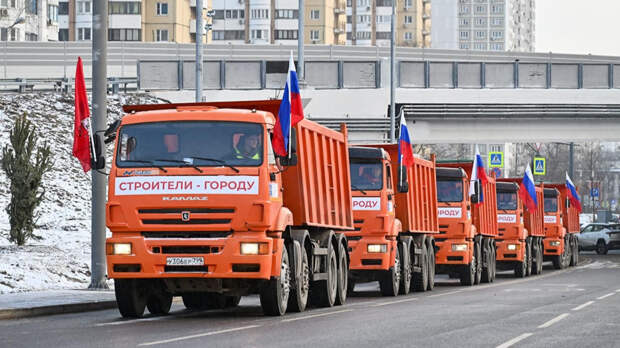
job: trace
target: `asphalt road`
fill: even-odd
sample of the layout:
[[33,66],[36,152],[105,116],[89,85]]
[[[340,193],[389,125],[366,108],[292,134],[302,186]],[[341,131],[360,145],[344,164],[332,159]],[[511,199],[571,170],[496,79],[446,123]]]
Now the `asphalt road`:
[[434,291],[390,298],[380,297],[376,283],[359,284],[355,296],[348,299],[346,305],[325,309],[314,309],[278,318],[262,316],[257,296],[244,298],[238,308],[222,311],[188,312],[177,302],[169,316],[129,320],[122,319],[116,310],[111,310],[14,320],[0,321],[0,347],[7,347],[172,347],[391,347],[503,347],[620,347],[620,251],[601,256],[591,253],[582,253],[582,262],[578,267],[557,271],[547,264],[542,275],[521,279],[514,279],[511,273],[501,273],[494,284],[462,288],[455,280],[440,277]]

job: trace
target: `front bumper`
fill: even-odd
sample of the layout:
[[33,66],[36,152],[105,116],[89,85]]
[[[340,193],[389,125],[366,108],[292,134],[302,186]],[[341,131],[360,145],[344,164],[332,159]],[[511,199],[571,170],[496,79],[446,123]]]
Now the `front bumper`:
[[[350,270],[389,270],[394,264],[394,256],[396,245],[396,241],[392,241],[386,240],[384,236],[376,237],[364,236],[357,241],[351,240],[348,241],[350,262],[349,267]],[[369,244],[387,244],[386,252],[382,253],[369,253],[367,250]]]
[[[557,255],[562,255],[562,251],[564,250],[564,246],[565,244],[564,239],[560,238],[545,238],[543,242],[544,248],[544,255],[546,256]],[[559,241],[559,245],[550,245],[553,243],[557,244]]]
[[[436,253],[436,265],[466,265],[472,262],[472,256],[474,245],[473,241],[468,241],[461,239],[447,239],[444,241],[436,241],[436,246],[438,249]],[[463,251],[452,251],[452,244],[467,244],[467,250]]]
[[[517,240],[504,240],[496,242],[497,251],[496,252],[496,261],[523,261],[525,258],[525,242]],[[517,245],[516,250],[508,250],[510,244]]]
[[[254,232],[235,232],[230,237],[224,238],[202,239],[147,239],[143,237],[113,237],[107,239],[107,243],[132,243],[132,255],[107,255],[108,278],[193,278],[268,279],[273,276],[279,276],[283,239],[273,238]],[[241,255],[240,250],[240,242],[260,242],[268,244],[268,252],[263,255]],[[204,266],[166,266],[168,257],[204,257]],[[201,248],[208,251],[196,253],[196,248]],[[193,250],[184,254],[184,250]]]

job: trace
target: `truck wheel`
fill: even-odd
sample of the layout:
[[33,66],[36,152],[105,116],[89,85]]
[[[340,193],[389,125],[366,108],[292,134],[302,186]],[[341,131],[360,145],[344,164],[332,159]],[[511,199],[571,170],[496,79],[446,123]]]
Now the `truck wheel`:
[[136,279],[115,279],[115,295],[119,310],[122,316],[126,318],[130,317],[133,318],[137,318],[142,317],[146,306],[148,295],[148,290],[142,280]]
[[337,294],[338,270],[336,254],[333,248],[328,247],[328,251],[326,268],[327,274],[327,279],[314,282],[311,286],[310,296],[313,303],[321,307],[331,307],[334,305]]
[[[295,286],[291,288],[290,296],[288,302],[288,310],[292,312],[303,312],[306,308],[308,300],[309,287],[310,281],[310,272],[308,260],[308,255],[306,250],[302,246],[301,251],[301,272],[299,281],[294,281]],[[291,273],[296,274],[296,271]],[[294,261],[292,264],[295,265]]]
[[514,274],[515,272],[515,277],[520,278],[526,277],[527,269],[526,261],[521,261],[523,262],[518,262],[515,267]]
[[[484,255],[483,260],[482,274],[481,278],[481,282],[486,283],[490,283],[491,281],[491,271],[492,273],[491,266],[491,251],[489,245],[486,240],[482,242],[483,248],[482,255]],[[484,260],[486,260],[486,268],[484,265]]]
[[412,265],[412,261],[409,250],[407,250],[407,244],[403,243],[398,243],[401,248],[399,251],[401,260],[401,281],[399,289],[399,293],[405,295],[409,293],[411,289],[411,281],[412,273],[411,275]]
[[355,285],[355,281],[352,279],[348,279],[347,288],[347,294],[349,297],[353,295],[354,293]]
[[288,301],[291,281],[290,266],[286,244],[285,242],[282,247],[281,268],[280,276],[270,279],[260,291],[260,300],[262,309],[266,315],[275,316],[281,316],[286,312]]
[[533,256],[532,275],[537,275],[542,273],[542,251],[540,243],[539,243],[537,239],[533,247],[533,251],[534,255]]
[[474,244],[475,264],[476,269],[475,278],[475,284],[480,284],[482,275],[482,264],[481,243],[480,244],[479,242]]
[[401,280],[401,259],[398,246],[395,250],[395,256],[394,265],[389,271],[383,272],[382,276],[379,281],[380,289],[383,296],[397,296],[399,292],[399,288]]
[[542,239],[539,239],[539,246],[538,250],[539,254],[538,273],[538,274],[542,274],[543,270],[544,256],[544,247]]
[[602,255],[607,254],[608,250],[607,246],[604,240],[600,240],[597,242],[596,249],[596,253],[600,255]]
[[338,260],[338,277],[337,284],[338,282],[337,295],[335,301],[335,305],[344,305],[346,301],[348,284],[348,268],[349,268],[347,255],[347,251],[342,243],[339,245]]
[[492,242],[491,245],[491,266],[492,271],[491,282],[495,282],[494,281],[496,278],[496,265],[497,267],[496,260],[496,251],[495,246]]
[[238,306],[240,302],[241,298],[241,296],[226,296],[226,307],[229,308],[233,308]]
[[168,314],[170,310],[173,298],[172,294],[161,292],[162,293],[152,294],[148,298],[146,306],[151,314],[162,315]]
[[526,255],[525,253],[526,259],[525,258],[526,263],[526,276],[530,276],[532,273],[532,248],[531,241],[529,238],[526,242]]
[[207,309],[207,303],[203,293],[187,293],[182,295],[183,304],[186,308],[190,310],[200,310]]
[[414,291],[423,292],[427,290],[428,284],[428,253],[426,245],[423,240],[421,247],[420,262],[421,272],[413,272],[412,283],[413,289]]
[[576,266],[578,265],[579,257],[578,243],[577,239],[573,236],[572,241],[573,242],[572,247],[572,255],[571,262],[570,266]]
[[428,252],[428,283],[427,290],[431,291],[434,289],[435,273],[435,252],[433,246],[432,248],[432,243],[429,243]]

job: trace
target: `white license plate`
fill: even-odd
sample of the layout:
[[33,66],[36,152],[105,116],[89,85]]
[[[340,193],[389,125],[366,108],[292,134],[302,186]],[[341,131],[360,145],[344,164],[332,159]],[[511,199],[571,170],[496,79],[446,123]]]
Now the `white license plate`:
[[204,265],[204,258],[202,257],[167,257],[166,264],[169,266],[191,266]]

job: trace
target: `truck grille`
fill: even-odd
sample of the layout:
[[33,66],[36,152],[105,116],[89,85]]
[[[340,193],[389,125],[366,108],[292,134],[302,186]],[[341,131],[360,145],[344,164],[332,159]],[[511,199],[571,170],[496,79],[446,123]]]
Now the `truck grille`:
[[[138,212],[142,224],[147,225],[206,225],[229,224],[236,209],[228,208],[154,208],[152,209],[139,209]],[[189,214],[188,218],[182,219],[185,213]]]
[[169,239],[190,238],[188,239],[197,238],[224,238],[228,237],[233,233],[230,231],[144,231],[141,233],[144,238],[153,239]]
[[224,247],[198,246],[161,246],[161,253],[166,254],[206,254],[219,253]]

